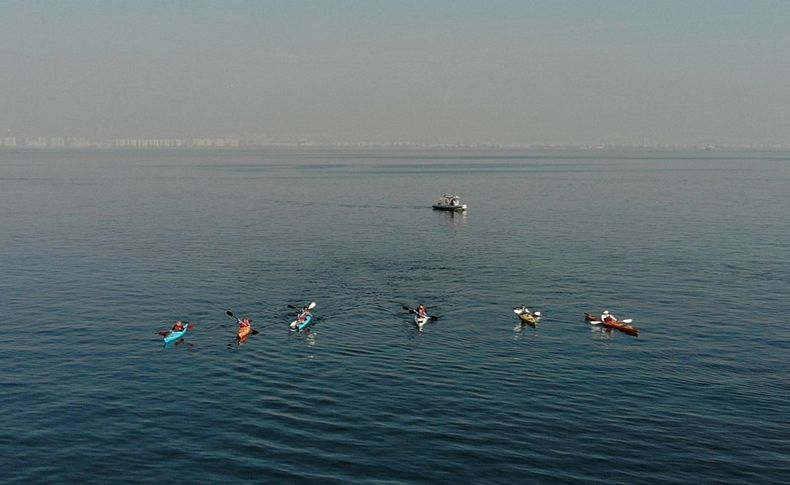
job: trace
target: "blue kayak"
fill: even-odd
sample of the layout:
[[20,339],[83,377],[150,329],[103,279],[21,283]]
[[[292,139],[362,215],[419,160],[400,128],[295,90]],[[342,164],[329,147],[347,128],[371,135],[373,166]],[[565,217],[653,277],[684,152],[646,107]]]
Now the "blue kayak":
[[303,331],[312,326],[315,321],[313,315],[308,315],[304,321],[300,323],[298,323],[298,321],[293,322],[292,327],[296,328],[299,332]]
[[164,343],[167,344],[174,342],[184,337],[188,331],[188,325],[185,325],[183,331],[171,331],[168,335],[163,337]]

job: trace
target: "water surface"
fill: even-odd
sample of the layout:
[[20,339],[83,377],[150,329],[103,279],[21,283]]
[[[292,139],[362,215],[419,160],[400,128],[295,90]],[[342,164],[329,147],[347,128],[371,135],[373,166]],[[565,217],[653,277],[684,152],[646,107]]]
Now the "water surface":
[[[456,151],[295,149],[246,151],[0,151],[0,481],[14,483],[107,481],[391,483],[436,482],[599,482],[603,483],[784,482],[790,480],[788,291],[790,262],[790,154],[782,152],[578,151]],[[605,333],[583,322],[583,313],[606,309],[634,319],[641,337]],[[307,336],[288,332],[289,304],[300,305],[316,300],[321,320]],[[242,346],[235,345],[228,310],[252,316],[261,332]],[[157,333],[177,319],[187,319],[197,326],[181,345],[164,349]],[[458,193],[471,208],[466,215],[430,211],[431,202],[444,192]],[[419,334],[403,308],[422,302],[442,318]],[[511,308],[524,302],[545,314],[538,329],[520,328]]]

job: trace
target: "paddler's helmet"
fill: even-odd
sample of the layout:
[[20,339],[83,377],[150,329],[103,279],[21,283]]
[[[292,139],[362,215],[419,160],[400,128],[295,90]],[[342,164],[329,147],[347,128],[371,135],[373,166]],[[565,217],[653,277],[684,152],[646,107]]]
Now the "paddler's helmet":
[[608,310],[604,310],[603,313],[603,314],[607,314],[608,316],[609,312]]

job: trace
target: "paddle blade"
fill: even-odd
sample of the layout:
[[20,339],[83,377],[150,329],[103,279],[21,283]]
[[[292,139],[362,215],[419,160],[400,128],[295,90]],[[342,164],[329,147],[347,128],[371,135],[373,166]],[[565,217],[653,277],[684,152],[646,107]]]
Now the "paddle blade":
[[256,335],[260,332],[258,330],[254,329],[251,331],[252,335]]
[[629,319],[625,319],[620,322],[624,323],[629,324],[634,320],[630,318]]
[[192,330],[196,327],[195,326],[194,324],[190,324],[186,327],[190,330]]
[[521,310],[517,308],[513,310],[515,314],[519,315],[521,314]]
[[287,308],[288,307],[292,309],[296,309],[298,308],[290,304],[287,304]]
[[164,337],[168,335],[169,335],[170,331],[159,331],[161,332],[156,332],[157,334],[162,336]]
[[534,315],[537,316],[541,316],[541,312],[535,312]]
[[236,318],[234,314],[229,310],[228,311],[227,309],[226,314],[231,317]]
[[438,316],[429,316],[430,320],[435,321],[437,321],[441,318]]
[[311,302],[309,306],[308,307],[309,310],[311,310],[317,306],[316,302]]

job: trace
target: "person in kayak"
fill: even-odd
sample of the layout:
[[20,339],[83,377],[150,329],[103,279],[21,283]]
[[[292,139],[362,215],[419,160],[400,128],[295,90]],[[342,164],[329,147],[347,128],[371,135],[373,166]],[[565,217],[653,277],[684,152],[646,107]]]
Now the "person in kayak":
[[252,321],[249,317],[245,317],[241,319],[238,319],[239,329],[245,328],[251,326]]
[[419,304],[419,305],[415,311],[416,314],[420,317],[427,317],[427,309],[424,304]]
[[617,317],[612,314],[607,310],[604,310],[600,318],[601,322],[613,322],[617,321]]
[[180,332],[184,330],[184,325],[181,321],[177,321],[173,326],[171,330],[173,332]]
[[518,309],[522,315],[532,315],[532,314],[528,308],[525,305],[521,305]]
[[305,306],[302,310],[297,319],[300,323],[304,322],[311,313],[309,307]]

